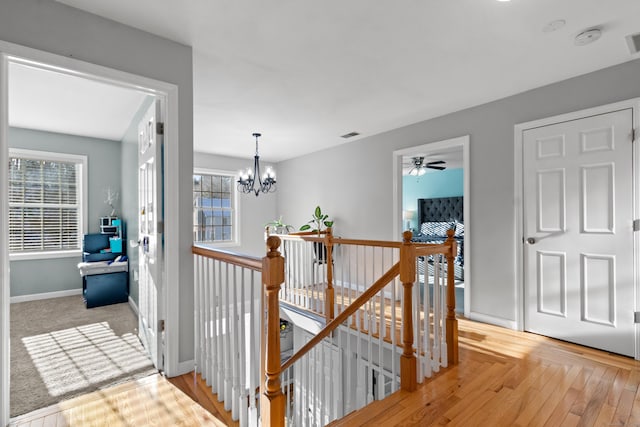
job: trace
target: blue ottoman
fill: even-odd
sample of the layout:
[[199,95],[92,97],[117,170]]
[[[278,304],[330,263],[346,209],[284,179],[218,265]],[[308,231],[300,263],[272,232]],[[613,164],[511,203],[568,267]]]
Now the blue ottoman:
[[85,263],[81,263],[78,265],[83,281],[83,295],[86,307],[90,308],[112,304],[127,302],[129,293],[128,284],[128,261],[122,262],[114,262],[109,264],[105,262]]

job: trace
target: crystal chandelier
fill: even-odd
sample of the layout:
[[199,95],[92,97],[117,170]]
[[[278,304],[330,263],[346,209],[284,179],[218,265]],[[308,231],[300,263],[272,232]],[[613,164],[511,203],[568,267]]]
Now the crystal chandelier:
[[274,170],[270,167],[268,167],[265,173],[261,176],[260,169],[258,146],[258,138],[262,135],[259,133],[253,133],[253,135],[256,139],[256,149],[254,159],[254,166],[253,170],[250,168],[240,171],[237,183],[238,192],[239,191],[246,194],[253,193],[257,196],[262,192],[263,193],[274,192],[276,188],[275,186],[276,182]]

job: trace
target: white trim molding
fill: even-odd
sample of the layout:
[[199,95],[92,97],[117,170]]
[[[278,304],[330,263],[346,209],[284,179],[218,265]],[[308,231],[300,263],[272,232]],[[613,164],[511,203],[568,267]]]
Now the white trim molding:
[[[9,245],[8,230],[8,202],[2,202],[0,206],[0,378],[4,379],[0,383],[0,426],[8,425],[10,414],[9,403],[10,387],[8,379],[10,378],[10,336],[9,332],[10,292],[9,257],[8,249]],[[8,177],[8,95],[8,61],[0,46],[0,176]],[[8,185],[0,185],[0,200],[8,201]]]
[[179,363],[175,372],[171,375],[167,373],[167,377],[173,377],[183,375],[187,373],[191,372],[195,370],[195,360],[189,360],[187,361],[179,362]]
[[137,317],[139,314],[139,310],[137,305],[130,295],[128,298],[128,302],[132,310],[135,314]]
[[[633,153],[633,219],[640,219],[640,150],[637,145],[640,141],[640,98],[631,99],[528,122],[516,124],[514,128],[514,197],[515,233],[514,250],[516,257],[516,265],[514,281],[515,289],[515,299],[514,303],[516,323],[516,329],[525,331],[524,316],[525,299],[524,294],[524,205],[523,174],[523,133],[527,130],[544,126],[627,109],[632,109],[633,123],[635,138]],[[634,267],[635,311],[640,311],[640,232],[634,232]],[[635,359],[640,361],[640,324],[635,324]]]
[[[162,101],[165,108],[164,120],[165,126],[165,158],[164,173],[165,230],[164,283],[172,285],[163,287],[164,295],[160,298],[164,303],[158,309],[160,315],[166,316],[165,357],[165,368],[169,374],[178,371],[179,331],[179,311],[174,307],[179,307],[180,293],[180,257],[179,226],[182,221],[190,221],[190,218],[180,218],[179,195],[180,159],[178,126],[179,120],[179,110],[178,87],[174,84],[71,58],[3,41],[0,42],[0,175],[7,176],[8,148],[7,134],[8,128],[8,64],[12,62],[71,75],[121,87],[128,88],[154,96]],[[9,379],[9,265],[7,221],[7,186],[0,186],[0,216],[0,239],[4,239],[0,247],[0,339],[0,377]],[[0,384],[0,427],[9,423],[9,383],[3,380]],[[167,309],[167,301],[172,301],[172,310]]]
[[503,327],[514,330],[518,328],[515,321],[510,319],[506,319],[482,313],[474,312],[469,312],[468,318],[471,320]]
[[9,299],[11,304],[23,302],[41,300],[45,299],[58,298],[72,296],[82,295],[82,289],[73,289],[69,290],[50,292],[43,293],[24,295],[18,296],[14,296]]

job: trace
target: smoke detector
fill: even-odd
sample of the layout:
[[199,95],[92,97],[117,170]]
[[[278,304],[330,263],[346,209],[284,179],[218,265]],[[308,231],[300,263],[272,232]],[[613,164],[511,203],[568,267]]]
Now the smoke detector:
[[600,38],[602,34],[601,30],[597,28],[593,28],[584,31],[579,34],[575,37],[574,44],[577,46],[583,46],[594,42]]

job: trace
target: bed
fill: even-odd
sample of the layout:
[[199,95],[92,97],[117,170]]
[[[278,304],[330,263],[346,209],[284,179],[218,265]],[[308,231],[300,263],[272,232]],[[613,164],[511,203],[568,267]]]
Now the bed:
[[[419,199],[417,200],[418,212],[418,220],[419,228],[412,240],[416,242],[429,243],[443,243],[447,238],[447,229],[454,229],[454,237],[458,244],[458,250],[457,255],[454,261],[455,265],[455,276],[457,280],[464,280],[464,242],[463,197],[454,197]],[[419,265],[420,273],[424,274],[423,265]]]

